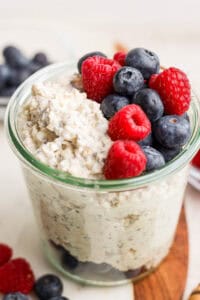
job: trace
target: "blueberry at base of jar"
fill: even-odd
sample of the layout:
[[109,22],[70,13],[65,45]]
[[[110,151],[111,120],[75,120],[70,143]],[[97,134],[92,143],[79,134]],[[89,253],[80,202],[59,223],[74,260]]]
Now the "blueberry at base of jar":
[[144,266],[140,268],[133,270],[129,270],[125,272],[118,270],[107,263],[103,263],[99,264],[91,262],[81,262],[79,261],[61,246],[56,244],[52,241],[47,242],[43,242],[43,246],[45,254],[52,265],[65,276],[77,282],[89,285],[100,286],[109,286],[120,285],[125,284],[131,282],[135,282],[141,279],[149,274],[154,271],[154,268],[148,269]]

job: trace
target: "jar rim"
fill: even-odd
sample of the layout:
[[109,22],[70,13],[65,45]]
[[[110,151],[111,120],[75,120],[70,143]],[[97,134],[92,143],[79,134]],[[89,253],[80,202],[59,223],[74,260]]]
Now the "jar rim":
[[23,144],[18,133],[17,126],[17,111],[20,104],[20,99],[25,92],[26,100],[31,93],[31,85],[37,81],[42,82],[54,77],[60,73],[63,73],[67,70],[75,70],[75,64],[63,63],[58,63],[47,67],[37,72],[31,76],[21,85],[18,88],[10,99],[7,110],[5,120],[5,125],[9,142],[11,147],[16,155],[26,166],[30,167],[37,172],[51,180],[56,181],[60,184],[73,186],[76,188],[86,188],[110,191],[117,190],[125,190],[139,188],[152,182],[156,181],[177,171],[189,162],[196,152],[200,144],[200,102],[196,94],[192,91],[192,99],[189,112],[191,125],[191,137],[180,153],[175,158],[169,162],[162,168],[149,173],[145,173],[137,177],[117,180],[89,179],[72,176],[63,171],[56,169],[54,169],[35,158]]

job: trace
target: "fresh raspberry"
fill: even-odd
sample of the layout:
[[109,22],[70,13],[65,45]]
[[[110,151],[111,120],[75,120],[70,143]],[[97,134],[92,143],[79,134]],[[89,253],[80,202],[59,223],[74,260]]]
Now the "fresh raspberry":
[[125,64],[126,53],[123,51],[118,51],[120,52],[116,52],[113,57],[114,60],[118,62],[121,66],[124,66]]
[[112,92],[113,90],[113,77],[116,72],[121,66],[116,61],[102,57],[98,56],[94,56],[86,59],[82,64],[82,73],[83,87],[86,93],[88,98],[95,100],[100,103],[104,98],[106,96]]
[[157,76],[157,78],[150,79],[149,85],[159,93],[163,102],[166,114],[174,114],[181,115],[185,113],[189,108],[190,103],[191,99],[191,90],[189,81],[185,73],[177,68],[172,67],[165,70]]
[[140,106],[133,104],[126,106],[117,112],[110,120],[108,130],[108,134],[113,141],[118,140],[130,140],[139,141],[143,139],[149,135],[151,131],[151,124],[149,120],[146,115],[140,107]]
[[156,89],[156,87],[155,83],[157,78],[159,74],[153,74],[150,78],[148,84],[148,86],[152,89]]
[[195,156],[192,161],[192,165],[193,165],[198,168],[200,168],[200,149],[197,154]]
[[6,263],[11,259],[12,255],[12,250],[9,246],[4,244],[0,244],[0,267]]
[[27,294],[32,290],[34,283],[34,275],[29,264],[25,259],[21,258],[17,258],[10,261],[0,268],[0,292],[5,293],[16,292],[20,292],[26,294]]
[[140,146],[136,142],[132,141],[124,140],[126,141],[118,141],[114,142],[109,151],[104,167],[104,175],[106,179],[118,179],[129,178],[140,175],[144,171],[146,167],[147,160],[145,155]]

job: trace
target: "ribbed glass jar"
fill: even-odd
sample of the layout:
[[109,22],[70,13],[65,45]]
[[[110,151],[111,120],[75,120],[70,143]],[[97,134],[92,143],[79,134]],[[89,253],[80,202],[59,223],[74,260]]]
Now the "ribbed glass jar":
[[44,69],[31,77],[19,87],[11,99],[7,110],[6,125],[8,137],[11,147],[21,163],[36,217],[40,230],[45,252],[52,264],[66,275],[80,282],[102,286],[115,285],[137,280],[155,269],[168,253],[173,240],[180,212],[187,179],[189,163],[199,146],[200,142],[200,120],[199,116],[200,106],[197,96],[193,95],[189,114],[192,131],[191,138],[177,157],[168,163],[161,169],[135,178],[120,180],[92,180],[74,177],[45,165],[39,161],[26,149],[21,140],[18,125],[18,114],[31,93],[32,83],[53,80],[63,75],[69,76],[75,72],[75,66],[67,64],[57,64]]

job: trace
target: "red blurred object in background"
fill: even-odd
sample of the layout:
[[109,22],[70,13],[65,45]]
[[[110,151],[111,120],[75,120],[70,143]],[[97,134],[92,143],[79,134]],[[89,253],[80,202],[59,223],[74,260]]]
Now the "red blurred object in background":
[[192,165],[198,168],[200,168],[200,150],[199,150],[195,157],[194,157],[192,161]]

